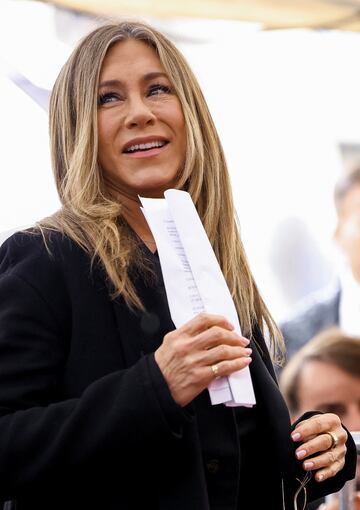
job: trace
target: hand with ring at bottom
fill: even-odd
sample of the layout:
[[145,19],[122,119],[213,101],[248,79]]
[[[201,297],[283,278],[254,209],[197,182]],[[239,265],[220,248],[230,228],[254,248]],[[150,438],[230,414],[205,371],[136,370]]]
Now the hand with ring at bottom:
[[296,458],[303,461],[303,467],[305,471],[316,471],[315,480],[319,482],[323,481],[335,475],[343,468],[345,461],[347,433],[342,426],[339,417],[335,414],[329,412],[324,414],[318,414],[302,421],[297,425],[291,436],[294,442],[302,442],[295,451]]
[[251,361],[251,349],[248,348],[249,340],[239,335],[234,331],[234,327],[222,316],[207,314],[199,314],[181,327],[165,335],[162,345],[155,351],[155,359],[168,385],[173,398],[182,407],[189,403],[208,386],[215,378],[229,375],[249,365]]

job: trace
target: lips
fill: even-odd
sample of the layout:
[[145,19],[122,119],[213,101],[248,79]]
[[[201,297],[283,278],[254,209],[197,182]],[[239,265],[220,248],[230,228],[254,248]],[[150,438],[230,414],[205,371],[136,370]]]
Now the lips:
[[122,152],[128,154],[133,154],[139,152],[143,152],[164,147],[169,141],[163,137],[159,136],[153,136],[151,137],[135,138],[126,143],[123,147]]

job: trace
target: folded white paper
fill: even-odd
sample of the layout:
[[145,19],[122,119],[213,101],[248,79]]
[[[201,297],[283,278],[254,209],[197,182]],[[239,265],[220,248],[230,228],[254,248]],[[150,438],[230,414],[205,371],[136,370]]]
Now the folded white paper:
[[[192,200],[188,193],[180,190],[167,190],[164,199],[156,199],[140,198],[143,212],[156,242],[171,316],[177,329],[199,313],[204,312],[223,315],[234,325],[236,332],[241,333],[237,312],[229,290],[217,260]],[[255,398],[249,368],[247,367],[226,377],[216,379],[210,384],[209,389],[212,404],[224,403],[230,406],[242,405],[251,406],[255,404]]]

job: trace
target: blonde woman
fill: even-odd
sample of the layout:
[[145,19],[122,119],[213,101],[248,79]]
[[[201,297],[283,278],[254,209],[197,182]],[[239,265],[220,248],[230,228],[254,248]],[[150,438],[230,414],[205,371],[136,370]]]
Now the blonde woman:
[[[306,489],[311,499],[340,488],[354,473],[355,451],[337,416],[329,413],[303,419],[292,432],[287,409],[275,383],[271,360],[262,335],[263,327],[269,329],[274,357],[281,346],[280,335],[253,281],[239,236],[224,155],[200,88],[182,55],[161,33],[141,23],[126,22],[97,28],[80,43],[60,73],[51,97],[50,126],[53,166],[62,208],[31,231],[16,234],[2,245],[0,257],[0,498],[17,500],[17,510],[102,509],[203,510],[207,509],[292,508],[302,504],[309,473],[314,474]],[[202,314],[176,330],[170,318],[155,242],[139,208],[138,195],[161,198],[166,189],[175,187],[190,191],[236,303],[244,337],[238,336],[225,317]],[[214,364],[222,377],[249,365],[258,403],[253,409],[211,406],[206,389],[214,377]]]

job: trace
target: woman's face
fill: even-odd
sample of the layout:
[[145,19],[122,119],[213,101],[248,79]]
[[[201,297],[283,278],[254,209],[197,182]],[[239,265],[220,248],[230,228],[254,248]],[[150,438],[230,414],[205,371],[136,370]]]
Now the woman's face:
[[99,139],[98,160],[103,170],[105,179],[109,189],[127,197],[134,197],[141,195],[151,197],[162,197],[164,191],[176,185],[177,177],[184,164],[186,147],[186,131],[184,117],[179,99],[174,93],[169,79],[154,50],[141,41],[129,40],[119,42],[110,48],[104,60],[100,75],[99,86],[98,129]]

